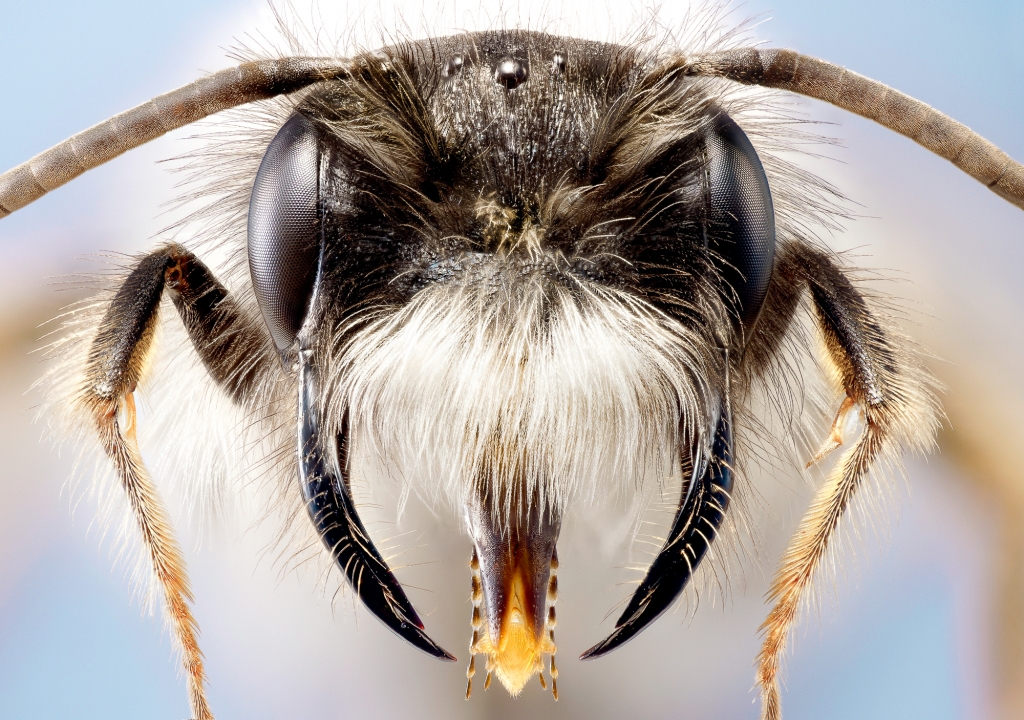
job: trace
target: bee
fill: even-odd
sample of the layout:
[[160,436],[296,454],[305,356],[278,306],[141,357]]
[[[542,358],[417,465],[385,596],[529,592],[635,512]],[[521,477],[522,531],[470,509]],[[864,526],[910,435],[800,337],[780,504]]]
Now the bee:
[[76,318],[51,379],[67,420],[93,434],[124,492],[183,660],[194,717],[212,718],[182,554],[136,439],[135,394],[150,367],[162,298],[170,298],[198,360],[228,399],[244,410],[280,483],[280,500],[307,522],[366,608],[405,641],[442,661],[455,659],[434,641],[360,519],[349,477],[363,466],[377,464],[458,508],[472,542],[472,629],[467,696],[477,673],[475,658],[513,694],[545,670],[556,697],[557,542],[564,513],[576,503],[667,474],[682,476],[676,511],[663,546],[608,637],[583,654],[595,659],[626,643],[671,607],[723,532],[743,480],[744,451],[765,441],[755,412],[785,398],[795,380],[787,365],[798,313],[809,305],[840,399],[830,433],[811,462],[848,445],[799,527],[777,573],[757,671],[765,718],[780,718],[778,665],[798,609],[850,504],[872,466],[931,445],[939,414],[931,380],[914,348],[875,300],[864,295],[841,261],[801,231],[827,208],[808,202],[828,189],[790,169],[763,138],[771,133],[738,87],[758,86],[810,95],[874,119],[939,153],[1018,206],[1024,206],[1024,169],[964,126],[887,87],[796,52],[742,48],[666,53],[524,31],[495,31],[399,43],[347,59],[307,57],[252,60],[173,92],[87,131],[0,177],[0,213],[9,214],[84,171],[172,129],[234,107],[262,101],[257,154],[221,166],[218,202],[196,214],[216,240],[207,249],[227,255],[219,275],[191,247],[167,243],[139,260],[109,296]]

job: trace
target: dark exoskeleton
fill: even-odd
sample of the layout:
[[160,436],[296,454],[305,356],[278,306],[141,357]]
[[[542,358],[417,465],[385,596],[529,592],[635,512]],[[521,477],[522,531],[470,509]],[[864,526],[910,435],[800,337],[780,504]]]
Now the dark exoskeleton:
[[[857,485],[883,451],[927,444],[935,427],[928,380],[885,319],[874,313],[837,258],[788,228],[777,230],[769,177],[749,138],[725,108],[720,78],[800,90],[800,75],[789,56],[738,50],[714,60],[666,62],[630,48],[523,32],[492,32],[397,45],[326,71],[305,67],[302,81],[267,83],[262,96],[295,91],[293,111],[267,149],[254,180],[248,214],[248,264],[262,322],[248,315],[201,260],[180,245],[166,246],[140,260],[112,301],[89,351],[85,393],[105,449],[119,471],[163,588],[186,662],[196,717],[210,717],[181,557],[135,446],[132,395],[144,371],[162,294],[169,294],[208,373],[234,401],[245,403],[271,378],[291,383],[297,402],[297,470],[308,513],[324,544],[367,608],[397,634],[436,658],[454,659],[425,634],[423,623],[361,522],[347,478],[354,417],[326,399],[346,365],[359,362],[351,343],[374,318],[396,312],[436,288],[497,287],[479,296],[512,306],[519,288],[529,286],[585,304],[587,295],[606,291],[644,308],[658,322],[696,340],[691,367],[695,401],[679,398],[675,452],[685,480],[666,542],[609,635],[582,656],[596,658],[627,642],[674,603],[722,530],[734,487],[734,411],[771,372],[803,297],[808,297],[844,399],[829,448],[839,444],[846,415],[861,412],[865,428],[839,462],[799,528],[777,576],[759,669],[768,718],[779,716],[776,669],[799,602]],[[490,476],[483,469],[463,502],[473,542],[474,653],[485,653],[491,670],[515,693],[554,653],[555,550],[562,510],[516,470]]]

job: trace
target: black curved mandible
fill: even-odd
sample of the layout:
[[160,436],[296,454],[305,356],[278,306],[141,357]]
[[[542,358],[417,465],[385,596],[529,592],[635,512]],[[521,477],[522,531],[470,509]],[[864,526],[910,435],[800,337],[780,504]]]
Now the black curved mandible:
[[713,542],[723,522],[729,503],[733,483],[731,418],[727,403],[723,403],[712,448],[703,463],[696,463],[692,479],[683,489],[678,510],[671,530],[663,548],[649,569],[643,581],[633,594],[628,605],[616,623],[616,629],[605,639],[582,654],[582,660],[597,658],[628,642],[669,608],[679,596]]
[[338,440],[338,461],[341,472],[335,472],[324,455],[316,411],[316,376],[310,360],[310,351],[304,350],[299,353],[298,447],[300,484],[309,515],[323,542],[367,609],[398,635],[419,649],[437,658],[452,661],[456,659],[437,645],[423,630],[423,624],[397,580],[369,537],[359,517],[343,476],[347,441],[343,434]]

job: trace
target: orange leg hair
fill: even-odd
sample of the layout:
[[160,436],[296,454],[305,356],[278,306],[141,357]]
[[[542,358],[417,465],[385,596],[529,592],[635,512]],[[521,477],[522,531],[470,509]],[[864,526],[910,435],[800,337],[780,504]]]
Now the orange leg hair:
[[113,465],[133,515],[154,576],[161,589],[174,644],[181,650],[193,720],[213,720],[205,694],[205,676],[202,655],[198,645],[198,627],[190,609],[193,599],[180,546],[176,541],[165,506],[145,467],[137,444],[134,393],[146,369],[152,348],[160,302],[165,290],[170,294],[195,348],[214,381],[239,404],[250,400],[267,364],[269,341],[254,322],[240,311],[226,290],[197,258],[180,246],[170,245],[141,259],[110,302],[89,348],[83,388],[77,399],[97,431],[101,447]]
[[[128,393],[118,402],[112,401],[97,413],[97,428],[103,448],[113,463],[132,510],[156,577],[164,593],[165,609],[176,643],[181,650],[193,720],[213,720],[205,695],[205,679],[202,655],[198,645],[198,627],[190,609],[193,598],[181,549],[174,535],[166,509],[144,466],[136,441],[136,413],[133,393]],[[124,417],[123,428],[118,414]]]
[[830,437],[809,465],[844,443],[843,431],[849,420],[863,412],[864,429],[851,447],[840,458],[803,517],[784,554],[768,594],[774,605],[762,626],[763,644],[757,660],[757,681],[762,690],[762,720],[781,720],[781,706],[778,675],[790,630],[796,620],[804,593],[810,588],[835,532],[873,465],[885,455],[897,455],[902,449],[923,450],[932,444],[938,417],[931,376],[923,369],[907,340],[881,315],[870,310],[861,294],[830,255],[802,243],[781,248],[777,267],[791,289],[808,288],[828,358],[846,395],[831,429]]

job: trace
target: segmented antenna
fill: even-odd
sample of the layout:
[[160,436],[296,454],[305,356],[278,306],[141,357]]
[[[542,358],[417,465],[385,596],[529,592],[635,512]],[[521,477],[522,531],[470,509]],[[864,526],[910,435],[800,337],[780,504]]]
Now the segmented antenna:
[[924,103],[886,85],[826,61],[785,49],[758,50],[747,48],[678,59],[677,65],[686,75],[721,77],[744,84],[781,89],[821,100],[876,122],[887,128],[907,137],[947,160],[1009,202],[1024,210],[1024,166],[974,131]]
[[[788,50],[740,49],[692,57],[680,56],[667,69],[681,70],[686,75],[720,77],[741,83],[781,89],[819,99],[874,121],[913,140],[951,162],[1011,203],[1024,210],[1024,167],[979,134],[924,103],[879,82],[822,60]],[[250,62],[214,74],[129,110],[70,138],[0,176],[0,219],[87,171],[161,135],[231,107],[299,90],[316,82],[349,75],[352,61],[323,58],[287,58]]]
[[283,94],[290,94],[317,82],[348,75],[351,62],[327,58],[294,57],[250,62],[218,72],[149,101],[98,124],[37,155],[28,161],[0,175],[0,219],[7,216],[87,171],[169,132],[230,108]]

